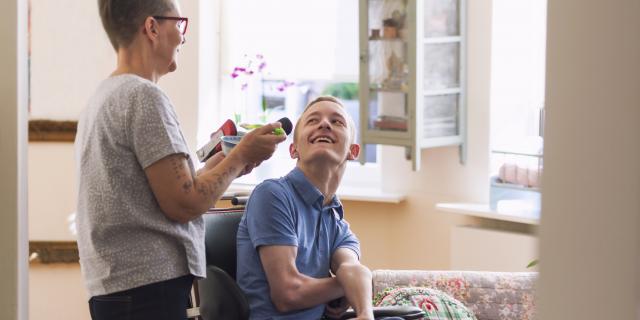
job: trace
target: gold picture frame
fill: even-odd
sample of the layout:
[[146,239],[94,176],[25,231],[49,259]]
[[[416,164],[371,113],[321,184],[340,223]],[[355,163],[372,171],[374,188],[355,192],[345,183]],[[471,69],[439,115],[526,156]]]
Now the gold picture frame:
[[29,120],[29,142],[74,142],[77,129],[77,121],[66,121],[44,120]]

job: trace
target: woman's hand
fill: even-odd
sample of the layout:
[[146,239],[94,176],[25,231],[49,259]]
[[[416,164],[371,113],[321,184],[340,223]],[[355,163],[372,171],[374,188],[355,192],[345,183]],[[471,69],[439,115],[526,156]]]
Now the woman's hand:
[[281,128],[281,123],[275,122],[256,129],[255,129],[243,136],[238,145],[234,147],[228,156],[233,158],[247,166],[252,166],[254,167],[260,164],[261,162],[270,158],[274,152],[278,144],[286,140],[286,134],[278,135],[273,134],[273,131],[277,128]]
[[206,161],[204,167],[198,170],[197,175],[201,175],[200,174],[212,169],[220,163],[225,159],[225,156],[223,152],[217,152]]

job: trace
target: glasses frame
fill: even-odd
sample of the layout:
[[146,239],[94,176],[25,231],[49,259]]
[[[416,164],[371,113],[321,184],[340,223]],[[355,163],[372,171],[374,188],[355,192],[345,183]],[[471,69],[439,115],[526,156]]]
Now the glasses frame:
[[164,16],[153,16],[154,19],[161,20],[169,20],[180,21],[184,23],[185,24],[184,28],[185,29],[181,32],[183,36],[186,34],[188,26],[189,19],[186,17],[182,17]]

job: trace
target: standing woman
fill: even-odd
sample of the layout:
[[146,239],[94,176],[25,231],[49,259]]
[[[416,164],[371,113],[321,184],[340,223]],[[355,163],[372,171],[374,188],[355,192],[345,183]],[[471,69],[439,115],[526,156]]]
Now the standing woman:
[[202,169],[196,173],[173,107],[168,97],[156,84],[160,77],[177,69],[177,54],[185,41],[188,19],[182,16],[176,0],[98,0],[99,10],[104,28],[117,54],[117,69],[101,83],[80,117],[76,145],[79,185],[77,225],[81,269],[90,298],[89,306],[92,319],[185,319],[193,278],[205,276],[204,227],[201,215],[214,205],[232,181],[270,157],[278,144],[287,137],[270,133],[281,124],[274,123],[252,131],[225,157],[220,153],[210,158]]

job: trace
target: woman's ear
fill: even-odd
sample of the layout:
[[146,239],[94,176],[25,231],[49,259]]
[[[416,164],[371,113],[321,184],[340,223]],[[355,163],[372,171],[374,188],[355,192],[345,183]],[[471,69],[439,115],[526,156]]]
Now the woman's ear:
[[347,160],[354,160],[358,158],[360,152],[360,148],[359,144],[351,144],[349,148],[349,152],[347,156]]
[[151,17],[147,17],[145,20],[143,27],[143,34],[147,36],[147,38],[152,41],[156,39],[158,35],[158,22],[155,18]]
[[289,149],[290,155],[292,159],[298,159],[299,157],[298,151],[297,150],[294,144],[295,143],[291,143],[289,147]]

